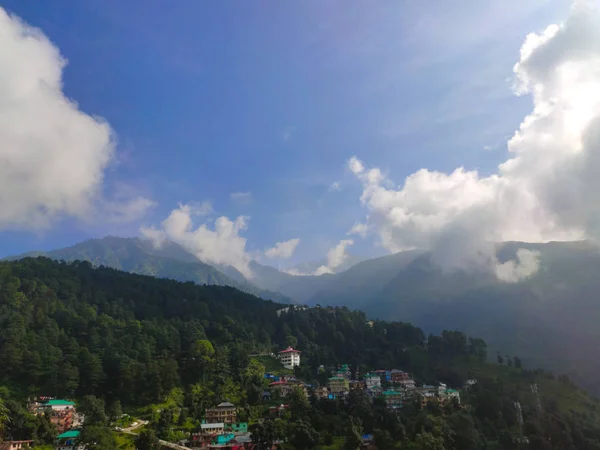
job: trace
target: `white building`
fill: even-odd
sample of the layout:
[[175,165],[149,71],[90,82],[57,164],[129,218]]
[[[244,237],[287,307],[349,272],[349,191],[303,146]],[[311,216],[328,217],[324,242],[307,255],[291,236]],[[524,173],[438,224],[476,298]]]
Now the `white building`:
[[296,350],[289,346],[288,348],[278,353],[280,361],[284,367],[288,369],[292,369],[295,367],[300,365],[300,351]]
[[381,386],[381,379],[379,375],[373,374],[368,374],[364,376],[366,388],[369,390],[376,390],[380,388]]

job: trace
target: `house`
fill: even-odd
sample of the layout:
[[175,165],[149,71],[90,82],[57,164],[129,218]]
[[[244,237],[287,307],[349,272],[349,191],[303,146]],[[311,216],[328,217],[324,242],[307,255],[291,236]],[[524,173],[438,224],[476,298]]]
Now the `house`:
[[376,390],[380,388],[381,386],[381,377],[377,374],[368,374],[364,376],[365,385],[368,391],[369,390]]
[[404,397],[402,393],[392,389],[390,390],[386,390],[383,394],[388,409],[399,409],[402,405],[403,397]]
[[51,423],[55,425],[59,433],[62,433],[73,428],[79,428],[83,423],[84,415],[80,413],[77,413],[74,402],[66,400],[46,397],[41,397],[29,402],[28,408],[34,415],[43,414],[49,411]]
[[349,383],[350,390],[363,390],[364,388],[365,387],[363,382],[358,380],[350,380]]
[[408,380],[403,380],[397,383],[398,386],[403,388],[405,390],[414,390],[416,385],[414,380],[412,379],[406,379]]
[[58,435],[56,439],[56,443],[55,450],[85,450],[85,446],[80,443],[80,430],[69,430]]
[[207,409],[205,412],[205,423],[220,423],[231,424],[237,422],[237,410],[236,406],[229,402],[224,401],[215,407]]
[[391,378],[391,382],[395,384],[398,384],[404,381],[406,381],[410,378],[408,373],[401,370],[395,369],[390,372]]
[[278,393],[280,397],[285,397],[289,395],[293,390],[295,386],[291,384],[286,381],[277,381],[269,384],[269,388]]
[[263,391],[262,395],[262,399],[267,401],[271,399],[271,393],[268,391]]
[[455,398],[459,405],[460,403],[460,394],[458,390],[452,389],[446,389],[442,396],[442,399],[451,401]]
[[343,377],[349,379],[351,378],[351,372],[350,368],[348,364],[342,364],[333,374],[333,376],[339,377]]
[[271,415],[275,415],[280,417],[285,414],[285,413],[289,407],[289,405],[282,404],[278,405],[269,407],[269,414]]
[[0,442],[0,450],[16,450],[25,449],[33,446],[33,440],[22,440],[18,441],[6,441]]
[[223,434],[225,430],[225,423],[203,423],[200,425],[201,429],[201,433],[202,435],[206,435]]
[[295,367],[300,365],[300,351],[293,349],[291,346],[286,349],[279,352],[278,355],[282,365],[288,369],[292,369]]
[[317,398],[322,399],[327,399],[329,394],[329,392],[328,388],[324,386],[321,386],[314,389],[314,394]]
[[330,377],[328,380],[329,391],[333,394],[340,394],[349,391],[349,382],[346,378],[342,377]]
[[382,383],[391,381],[391,371],[387,370],[376,370],[374,373],[381,377],[381,381]]

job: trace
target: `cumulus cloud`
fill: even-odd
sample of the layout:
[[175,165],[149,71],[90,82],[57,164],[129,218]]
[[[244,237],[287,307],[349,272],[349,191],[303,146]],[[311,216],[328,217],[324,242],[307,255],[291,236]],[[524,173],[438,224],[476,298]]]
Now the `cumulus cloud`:
[[249,267],[251,256],[246,250],[246,239],[239,234],[247,229],[248,217],[240,216],[233,220],[223,216],[217,218],[214,222],[212,228],[207,222],[195,227],[193,221],[193,216],[200,216],[198,206],[184,204],[171,211],[170,215],[162,222],[160,227],[142,227],[141,232],[143,236],[152,240],[158,245],[169,239],[181,245],[196,256],[199,260],[211,264],[219,264],[230,265],[236,268],[247,278],[251,278],[252,274]]
[[115,155],[115,137],[109,125],[101,118],[91,116],[81,111],[73,100],[66,98],[62,90],[62,73],[67,62],[56,47],[39,30],[29,26],[0,8],[0,142],[0,229],[43,228],[49,226],[55,218],[67,215],[86,220],[109,217],[116,221],[137,219],[152,205],[151,201],[141,197],[123,200],[108,200],[101,198],[105,170]]
[[451,270],[485,268],[506,281],[514,281],[533,274],[538,267],[536,255],[521,250],[516,261],[499,264],[495,257],[494,242],[512,240],[536,242],[586,238],[597,240],[600,236],[600,97],[600,13],[584,3],[575,3],[566,22],[548,27],[541,33],[528,35],[522,46],[519,60],[514,67],[516,95],[531,95],[533,108],[508,143],[510,157],[491,175],[483,176],[476,171],[460,167],[449,174],[423,169],[407,177],[401,186],[395,185],[376,168],[369,169],[356,156],[349,160],[348,167],[363,184],[361,201],[368,211],[367,225],[376,231],[382,246],[391,252],[414,248],[430,248],[440,266]]
[[294,252],[300,241],[299,237],[287,241],[277,242],[274,247],[270,248],[265,251],[265,256],[270,259],[276,258],[285,259],[291,258]]
[[346,240],[342,240],[333,248],[328,251],[327,258],[327,265],[323,265],[317,268],[313,274],[314,275],[321,275],[330,273],[334,273],[335,269],[340,266],[344,263],[348,256],[346,252],[347,247],[354,244],[353,240],[348,239]]

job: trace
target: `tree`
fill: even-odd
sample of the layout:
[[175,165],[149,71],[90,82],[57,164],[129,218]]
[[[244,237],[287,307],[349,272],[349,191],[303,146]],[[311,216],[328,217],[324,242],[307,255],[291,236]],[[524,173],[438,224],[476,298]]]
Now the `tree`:
[[302,420],[290,423],[288,434],[289,436],[289,442],[293,445],[295,450],[311,450],[315,448],[319,441],[319,436],[315,429],[307,422]]
[[116,441],[110,429],[102,426],[85,426],[81,433],[81,443],[85,445],[87,450],[116,450],[117,448]]
[[394,440],[391,434],[388,430],[376,429],[374,432],[374,442],[378,449],[392,449],[394,446]]
[[9,414],[9,410],[6,406],[4,401],[0,396],[0,436],[2,435],[5,428],[7,424],[10,420]]
[[108,422],[108,418],[105,411],[105,405],[104,400],[93,395],[85,395],[82,399],[79,405],[79,409],[85,416],[85,426],[105,426]]
[[362,443],[362,437],[363,433],[361,420],[354,417],[350,415],[348,422],[346,430],[346,439],[344,447],[344,450],[360,450]]
[[167,439],[171,430],[173,422],[173,412],[171,408],[164,408],[160,413],[156,428],[156,433],[159,438],[165,440]]
[[137,450],[160,450],[161,446],[158,439],[153,430],[149,429],[144,429],[138,436],[135,441],[135,446]]
[[123,412],[120,400],[115,400],[109,405],[108,410],[108,415],[111,421],[115,421],[121,417],[123,413]]

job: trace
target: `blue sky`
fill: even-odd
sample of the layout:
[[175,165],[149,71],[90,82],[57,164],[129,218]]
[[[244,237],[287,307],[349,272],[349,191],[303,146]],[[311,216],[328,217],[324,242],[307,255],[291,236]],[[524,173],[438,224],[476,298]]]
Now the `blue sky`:
[[[124,190],[149,199],[155,204],[144,215],[127,222],[107,223],[100,219],[87,222],[64,213],[40,230],[7,225],[0,236],[0,255],[60,247],[107,234],[140,235],[140,226],[157,228],[178,205],[211,201],[212,213],[194,216],[196,225],[222,217],[248,216],[247,229],[242,231],[246,251],[254,256],[278,242],[300,238],[296,251],[284,264],[323,258],[366,213],[360,199],[364,186],[348,168],[348,159],[355,156],[401,186],[404,178],[422,168],[448,173],[461,166],[488,176],[507,158],[506,142],[532,108],[529,96],[517,97],[511,91],[513,68],[526,35],[565,18],[570,1],[546,1],[434,2],[396,1],[368,3],[356,1],[248,2],[201,2],[190,0],[167,2],[152,0],[67,0],[59,2],[3,0],[5,10],[42,31],[69,62],[64,68],[62,90],[85,114],[104,117],[118,138],[115,155],[105,170],[102,188],[107,196],[117,196]],[[376,233],[354,239],[353,254],[370,255],[385,253]],[[244,197],[231,198],[235,192],[251,193]]]

